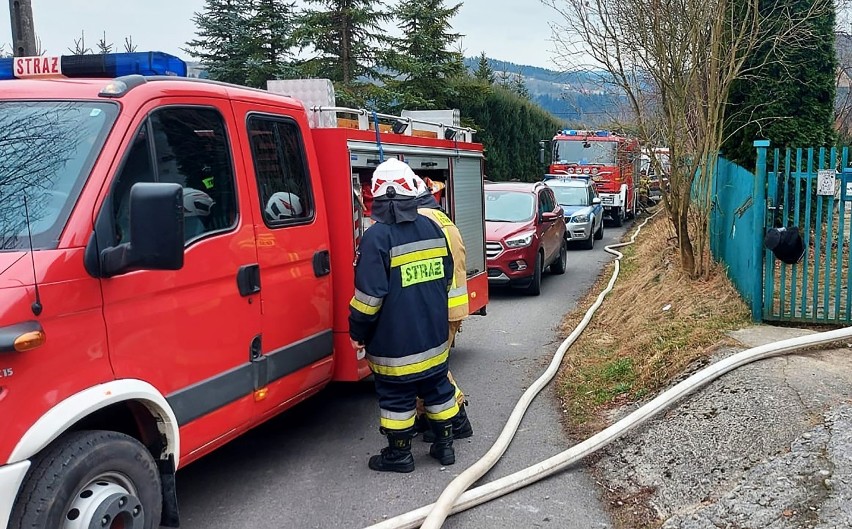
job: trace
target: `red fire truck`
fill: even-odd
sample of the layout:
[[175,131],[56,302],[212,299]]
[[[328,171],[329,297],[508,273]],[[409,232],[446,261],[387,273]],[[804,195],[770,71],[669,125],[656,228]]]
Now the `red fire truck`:
[[[4,59],[0,64],[0,146],[0,460],[0,528],[70,529],[79,527],[150,528],[178,525],[175,471],[315,393],[332,380],[357,381],[370,373],[366,360],[358,360],[348,341],[347,307],[353,292],[353,259],[364,224],[359,190],[383,157],[396,156],[445,188],[440,198],[462,232],[467,249],[468,289],[471,309],[483,314],[488,297],[484,241],[482,146],[472,142],[472,130],[445,121],[379,115],[335,106],[330,81],[298,81],[266,91],[183,77],[187,66],[174,56],[144,53]],[[272,93],[281,88],[299,99]]]
[[549,174],[573,174],[590,175],[602,200],[605,212],[617,226],[621,226],[625,219],[634,217],[637,205],[637,190],[639,183],[640,146],[638,140],[615,134],[609,131],[593,131],[566,129],[559,132],[552,140],[552,161],[549,167]]

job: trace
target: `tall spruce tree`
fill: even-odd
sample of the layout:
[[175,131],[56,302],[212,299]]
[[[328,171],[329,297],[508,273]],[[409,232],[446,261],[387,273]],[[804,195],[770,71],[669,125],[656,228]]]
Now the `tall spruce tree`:
[[389,19],[390,15],[381,9],[383,3],[373,0],[306,0],[310,7],[305,10],[301,18],[301,26],[298,36],[302,43],[303,48],[310,48],[312,57],[304,63],[305,72],[313,76],[327,78],[348,87],[358,84],[359,77],[374,79],[379,77],[376,67],[381,60],[385,38],[381,24]]
[[288,0],[254,0],[254,8],[248,21],[249,33],[248,81],[248,85],[266,89],[266,81],[273,79],[290,78],[296,75],[292,62],[293,58],[293,50],[296,44],[296,2]]
[[[784,17],[776,22],[776,27],[782,27],[792,17],[802,17],[817,4],[820,15],[806,22],[812,35],[806,42],[799,42],[780,48],[770,41],[748,58],[746,65],[747,75],[733,83],[726,110],[725,134],[726,138],[722,148],[722,155],[746,168],[753,169],[756,153],[752,143],[756,139],[770,139],[773,147],[803,147],[827,145],[835,142],[834,121],[837,59],[834,44],[835,10],[822,0],[791,0],[784,11],[776,9],[766,16]],[[762,0],[768,12],[774,2]]]
[[248,31],[252,10],[251,2],[240,0],[205,0],[204,9],[194,14],[193,21],[197,27],[196,38],[188,42],[184,51],[201,60],[208,70],[211,79],[238,84],[246,84],[249,76],[247,59],[251,54],[252,43]]
[[401,0],[393,12],[404,35],[393,40],[393,52],[389,54],[389,67],[398,74],[393,84],[398,86],[400,92],[406,94],[411,102],[425,106],[444,106],[451,93],[451,86],[447,79],[466,75],[462,53],[450,48],[463,36],[452,31],[451,19],[457,14],[462,4],[446,7],[444,0]]
[[511,84],[511,90],[521,97],[528,100],[532,97],[531,96],[529,90],[526,85],[524,78],[521,72],[519,70],[514,77]]
[[495,74],[484,51],[482,51],[479,58],[477,70],[474,73],[474,77],[491,85],[495,83],[496,79]]
[[187,43],[187,52],[200,59],[207,68],[210,78],[217,80],[261,88],[265,88],[268,80],[293,76],[292,60],[295,43],[295,2],[291,0],[206,0],[204,11],[195,14],[194,21],[197,26],[197,38]]

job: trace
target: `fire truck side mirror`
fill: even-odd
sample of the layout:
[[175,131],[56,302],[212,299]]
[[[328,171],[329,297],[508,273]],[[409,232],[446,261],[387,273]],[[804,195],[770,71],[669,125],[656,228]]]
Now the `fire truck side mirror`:
[[546,164],[546,153],[545,146],[544,142],[539,142],[539,162],[542,166]]
[[101,251],[101,270],[103,277],[110,277],[138,270],[178,270],[183,267],[184,257],[184,206],[182,185],[171,183],[135,183],[130,192],[130,241]]

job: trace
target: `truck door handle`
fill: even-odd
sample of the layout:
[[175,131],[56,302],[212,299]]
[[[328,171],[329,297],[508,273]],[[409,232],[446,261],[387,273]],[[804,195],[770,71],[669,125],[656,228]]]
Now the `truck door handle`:
[[237,285],[241,296],[246,297],[260,292],[261,288],[259,264],[244,265],[239,268],[237,275]]
[[313,257],[313,270],[316,277],[321,277],[330,274],[330,256],[328,250],[323,250],[315,253]]

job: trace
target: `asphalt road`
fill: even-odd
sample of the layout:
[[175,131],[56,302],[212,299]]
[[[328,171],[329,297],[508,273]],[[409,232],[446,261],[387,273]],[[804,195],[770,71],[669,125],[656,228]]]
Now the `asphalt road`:
[[[435,501],[446,485],[490,449],[524,390],[543,372],[557,346],[555,328],[564,313],[572,309],[611,257],[602,247],[618,238],[625,230],[608,227],[604,241],[598,241],[592,251],[571,248],[567,273],[562,276],[545,275],[541,297],[528,297],[513,291],[492,291],[487,317],[472,317],[466,321],[450,360],[451,369],[469,400],[468,412],[474,427],[475,437],[456,442],[457,464],[444,469],[428,455],[428,444],[414,439],[415,471],[409,474],[386,474],[369,471],[366,460],[387,443],[378,431],[378,408],[371,383],[338,384],[195,463],[178,473],[178,493],[183,529],[255,529],[362,528]],[[444,528],[486,529],[549,527],[564,529],[608,528],[612,526],[591,480],[581,466],[447,519]],[[507,453],[482,481],[487,482],[529,466],[569,447],[559,423],[560,412],[549,387],[534,401]]]

